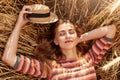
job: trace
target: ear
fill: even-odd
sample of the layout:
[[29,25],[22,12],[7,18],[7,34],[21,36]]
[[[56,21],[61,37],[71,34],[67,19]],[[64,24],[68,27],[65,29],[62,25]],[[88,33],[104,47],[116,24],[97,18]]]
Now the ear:
[[58,43],[57,39],[54,39],[55,46],[56,45],[58,45]]

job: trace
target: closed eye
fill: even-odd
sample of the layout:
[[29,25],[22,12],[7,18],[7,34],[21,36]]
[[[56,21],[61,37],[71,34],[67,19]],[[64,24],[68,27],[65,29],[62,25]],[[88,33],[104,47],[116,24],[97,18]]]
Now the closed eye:
[[[67,35],[66,34],[66,32],[64,31],[60,31],[58,35],[61,36]],[[69,34],[74,34],[75,32],[75,30],[73,29],[71,29],[69,30],[68,31]]]
[[69,30],[69,34],[74,34],[75,32],[75,30],[71,29]]
[[65,35],[65,31],[61,31],[59,34],[59,36],[64,36]]

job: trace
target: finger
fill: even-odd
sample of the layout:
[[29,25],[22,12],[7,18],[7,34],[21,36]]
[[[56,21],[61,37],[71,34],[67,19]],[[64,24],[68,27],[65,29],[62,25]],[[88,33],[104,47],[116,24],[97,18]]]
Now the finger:
[[23,13],[26,13],[31,14],[33,12],[29,11],[23,11]]
[[20,11],[21,14],[31,14],[33,12],[29,11]]
[[22,10],[25,11],[31,11],[33,9],[28,5],[24,5],[26,6],[23,6]]

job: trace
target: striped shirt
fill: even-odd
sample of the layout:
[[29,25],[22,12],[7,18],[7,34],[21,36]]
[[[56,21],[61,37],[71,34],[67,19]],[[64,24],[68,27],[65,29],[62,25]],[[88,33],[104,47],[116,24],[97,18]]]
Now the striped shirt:
[[95,41],[94,45],[93,43],[91,50],[90,48],[87,53],[82,57],[80,57],[77,59],[62,60],[58,61],[51,61],[45,64],[43,64],[39,61],[35,59],[26,57],[26,56],[21,55],[17,57],[16,63],[15,63],[14,67],[16,71],[20,71],[25,74],[29,74],[35,76],[35,77],[46,78],[49,80],[97,80],[96,75],[95,69],[95,65],[98,64],[105,54],[108,49],[109,49],[111,44],[112,44],[112,40],[110,38],[106,37],[103,37]]

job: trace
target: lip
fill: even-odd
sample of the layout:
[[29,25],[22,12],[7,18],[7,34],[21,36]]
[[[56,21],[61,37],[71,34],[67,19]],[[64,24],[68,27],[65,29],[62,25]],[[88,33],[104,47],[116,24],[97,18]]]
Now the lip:
[[69,40],[65,41],[65,43],[69,43],[74,42],[72,40]]

